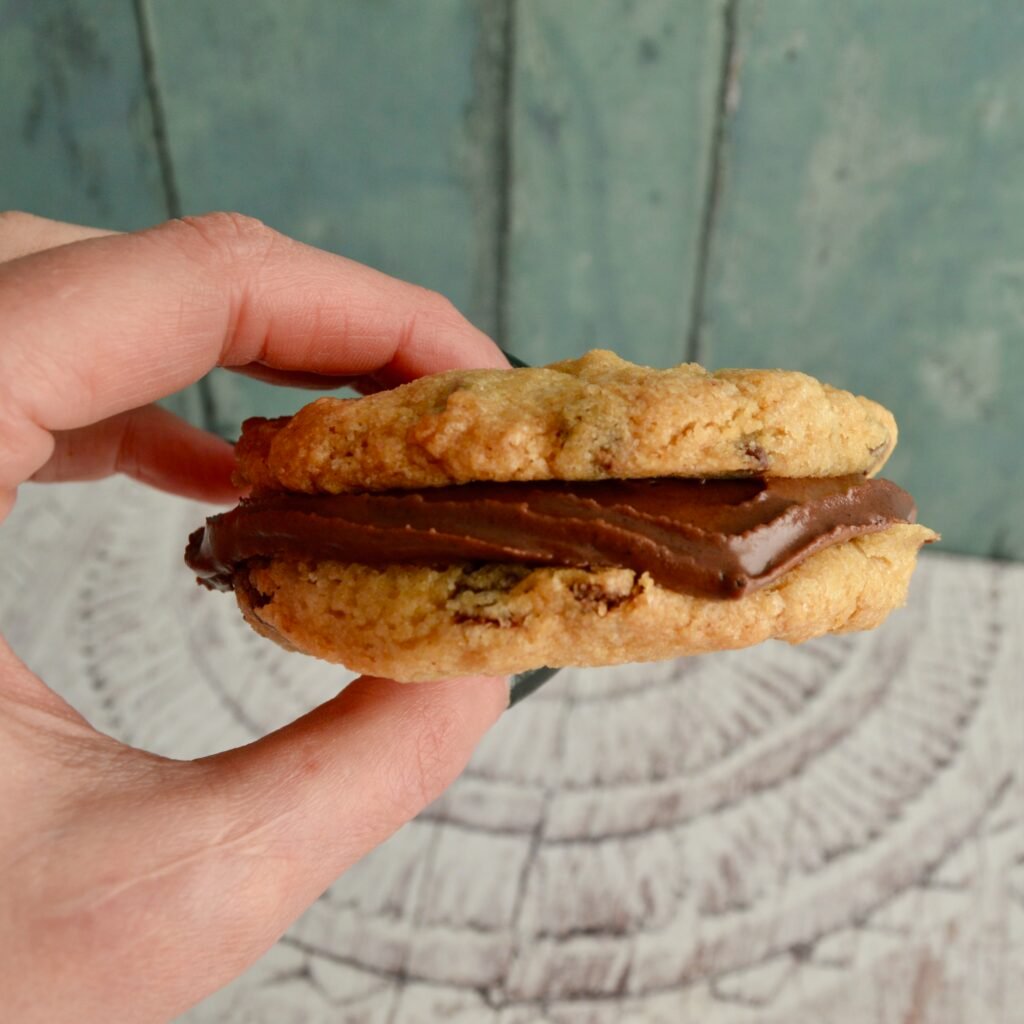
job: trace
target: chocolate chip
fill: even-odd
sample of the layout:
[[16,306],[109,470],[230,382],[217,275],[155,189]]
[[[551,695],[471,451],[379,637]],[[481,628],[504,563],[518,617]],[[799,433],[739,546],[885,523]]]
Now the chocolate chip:
[[603,607],[606,612],[618,607],[630,599],[633,594],[610,594],[598,584],[589,582],[578,582],[570,585],[570,590],[577,601],[597,607]]
[[482,614],[473,614],[457,612],[453,615],[454,624],[469,624],[503,628],[514,628],[520,626],[523,621],[523,616],[510,616],[504,619],[488,617]]
[[759,444],[751,440],[744,440],[742,447],[743,454],[747,457],[755,461],[759,470],[766,470],[769,464],[769,460],[766,450]]

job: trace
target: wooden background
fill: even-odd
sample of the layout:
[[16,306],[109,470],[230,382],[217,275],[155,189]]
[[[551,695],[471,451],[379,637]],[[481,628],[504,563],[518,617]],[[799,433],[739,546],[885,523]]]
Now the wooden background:
[[[1017,0],[842,0],[289,0],[0,0],[0,205],[93,224],[133,229],[180,213],[230,207],[255,215],[281,230],[444,292],[499,341],[532,362],[570,356],[599,344],[657,366],[694,358],[710,364],[797,367],[877,398],[895,409],[903,432],[890,472],[918,497],[924,520],[944,533],[946,550],[1023,558],[1024,427],[1024,6]],[[188,415],[231,436],[244,415],[293,409],[304,399],[221,374],[176,401]]]

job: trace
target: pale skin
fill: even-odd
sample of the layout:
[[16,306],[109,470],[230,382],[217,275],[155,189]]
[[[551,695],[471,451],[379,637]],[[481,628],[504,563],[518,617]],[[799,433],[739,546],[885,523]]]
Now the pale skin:
[[[298,721],[249,745],[192,762],[155,757],[101,734],[19,660],[0,637],[0,1016],[18,1022],[165,1021],[244,971],[344,871],[441,793],[463,768],[473,748],[508,703],[506,681],[482,677],[406,687],[384,679],[360,679]],[[0,520],[8,514],[23,481],[89,480],[120,472],[167,491],[224,503],[234,500],[231,446],[150,403],[197,380],[216,364],[278,382],[332,385],[344,377],[374,389],[442,369],[507,365],[499,350],[441,297],[342,258],[299,244],[247,218],[224,213],[179,220],[136,234],[115,235],[19,214],[0,214]]]

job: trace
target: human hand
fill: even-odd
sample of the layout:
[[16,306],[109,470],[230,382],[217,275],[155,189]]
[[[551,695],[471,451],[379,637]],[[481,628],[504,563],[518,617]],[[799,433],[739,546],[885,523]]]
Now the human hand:
[[[473,747],[507,703],[506,683],[486,677],[415,686],[364,678],[298,721],[248,746],[192,762],[174,761],[128,747],[98,732],[20,662],[0,638],[0,996],[4,1019],[21,1022],[163,1021],[240,974],[342,872],[436,797],[462,769]],[[21,481],[89,479],[121,471],[165,490],[212,500],[233,500],[230,446],[150,403],[197,380],[216,364],[277,381],[334,385],[343,377],[380,386],[455,366],[505,366],[498,349],[437,295],[280,236],[250,219],[221,214],[175,221],[141,233],[117,236],[16,214],[0,216],[0,520],[8,513]]]

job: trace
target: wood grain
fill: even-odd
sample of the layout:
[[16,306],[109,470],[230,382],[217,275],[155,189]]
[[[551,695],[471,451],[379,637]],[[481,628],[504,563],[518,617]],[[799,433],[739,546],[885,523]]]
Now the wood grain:
[[43,216],[109,228],[132,229],[155,223],[165,216],[165,204],[132,5],[115,0],[87,3],[76,0],[43,0],[27,4],[5,0],[0,5],[0,138],[4,139],[0,164],[0,208],[17,208]]
[[[1024,995],[1024,814],[1021,753],[1024,567],[933,555],[922,560],[907,607],[874,633],[824,639],[793,648],[778,644],[658,665],[566,671],[499,722],[449,793],[332,887],[250,973],[182,1018],[187,1021],[343,1021],[592,1022],[701,1020],[710,1024],[827,1020],[836,1024],[948,1024],[953,1021],[1016,1024]],[[131,743],[172,756],[198,756],[263,735],[335,692],[344,675],[335,667],[283,653],[244,627],[230,599],[198,590],[181,563],[181,541],[203,510],[115,479],[97,486],[27,487],[0,535],[0,622],[15,649],[96,724]]]
[[1020,53],[1024,8],[1008,1],[985,5],[857,1],[825,6],[806,0],[739,4],[734,103],[727,116],[721,195],[716,214],[703,341],[713,365],[791,366],[871,396],[896,411],[902,439],[888,471],[919,499],[923,521],[941,531],[950,550],[1022,557],[1024,549],[1017,523],[1024,498],[1024,407],[1016,398],[1024,378],[1024,262],[1024,145],[1019,108],[1024,82]]
[[661,0],[640,4],[619,0],[571,0],[557,4],[526,0],[515,4],[510,155],[509,235],[504,300],[509,346],[535,364],[578,355],[592,347],[612,347],[626,358],[668,366],[684,359],[698,265],[702,206],[705,196],[722,49],[720,5],[712,0]]

